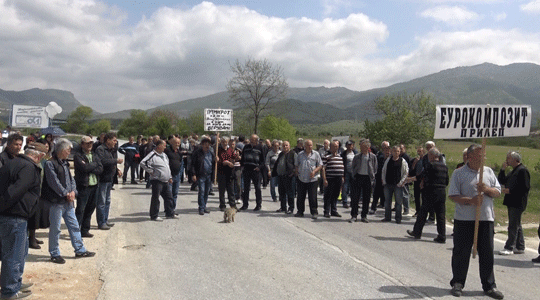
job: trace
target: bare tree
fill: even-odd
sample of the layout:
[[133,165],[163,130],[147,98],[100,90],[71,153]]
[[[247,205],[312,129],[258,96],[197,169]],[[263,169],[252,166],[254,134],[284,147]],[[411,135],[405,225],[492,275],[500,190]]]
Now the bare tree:
[[247,108],[253,112],[254,120],[254,133],[257,133],[257,129],[261,112],[272,102],[284,99],[288,88],[288,84],[280,66],[275,66],[266,59],[260,60],[256,60],[249,58],[244,64],[238,60],[229,67],[235,76],[227,82],[227,88],[231,101],[237,106],[243,108]]

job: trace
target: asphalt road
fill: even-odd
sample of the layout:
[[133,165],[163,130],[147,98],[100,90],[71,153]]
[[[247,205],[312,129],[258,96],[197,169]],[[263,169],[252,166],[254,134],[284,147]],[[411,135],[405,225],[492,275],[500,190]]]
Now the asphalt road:
[[[102,279],[104,283],[98,299],[454,299],[449,293],[451,274],[450,262],[453,243],[450,235],[446,244],[436,244],[432,240],[436,235],[435,225],[426,226],[422,240],[414,240],[406,237],[406,229],[412,229],[414,219],[406,216],[401,224],[381,223],[382,211],[370,217],[371,223],[347,223],[349,209],[338,208],[343,217],[313,220],[308,216],[301,218],[274,212],[280,206],[271,200],[268,189],[263,190],[263,206],[261,212],[252,212],[253,202],[247,212],[238,212],[235,223],[223,223],[223,214],[218,209],[218,195],[209,198],[210,215],[198,215],[196,192],[189,192],[189,184],[181,184],[177,207],[178,219],[155,222],[149,220],[150,189],[145,189],[144,185],[118,185],[113,193],[111,220],[117,224],[108,234],[102,253]],[[495,276],[499,288],[505,295],[505,299],[539,299],[537,288],[540,278],[540,266],[531,264],[530,259],[537,256],[530,248],[525,254],[506,257],[495,255]],[[471,259],[469,274],[463,298],[486,299],[482,292],[478,272],[478,259]],[[322,217],[322,196],[318,195],[320,212]],[[503,244],[497,240],[495,250],[501,249]]]

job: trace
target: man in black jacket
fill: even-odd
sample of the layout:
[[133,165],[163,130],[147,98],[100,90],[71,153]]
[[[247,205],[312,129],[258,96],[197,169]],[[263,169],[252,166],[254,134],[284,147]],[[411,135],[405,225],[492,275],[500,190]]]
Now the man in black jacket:
[[285,212],[288,214],[292,214],[295,206],[294,199],[293,178],[295,174],[295,162],[297,155],[295,151],[291,151],[289,141],[283,141],[283,151],[279,154],[272,171],[272,177],[277,176],[278,180],[278,188],[279,198],[281,205],[277,212]]
[[209,193],[214,175],[214,168],[216,161],[215,155],[211,149],[210,144],[210,139],[204,137],[201,141],[200,147],[195,150],[192,155],[191,171],[193,175],[193,182],[198,183],[198,206],[199,214],[203,215],[210,212],[206,207]]
[[123,180],[123,184],[125,184],[127,180],[127,173],[131,168],[131,184],[137,184],[136,179],[136,175],[135,174],[137,170],[137,166],[138,162],[135,157],[139,152],[139,145],[135,143],[135,139],[134,136],[130,136],[128,142],[122,145],[118,148],[118,152],[124,155],[124,163]]
[[117,164],[123,163],[123,159],[114,158],[113,153],[117,139],[115,133],[107,133],[104,137],[104,143],[98,147],[95,152],[96,156],[100,161],[103,167],[103,172],[99,178],[97,202],[97,214],[98,228],[102,230],[107,230],[115,224],[108,222],[111,198],[110,195],[114,178],[117,173]]
[[3,246],[1,255],[2,259],[0,280],[1,286],[1,299],[19,299],[31,295],[28,289],[30,285],[21,283],[24,270],[25,259],[28,252],[27,235],[27,220],[35,212],[40,194],[41,174],[41,169],[39,162],[45,154],[33,146],[29,146],[24,155],[20,155],[6,162],[0,170],[0,240]]
[[8,161],[16,157],[19,153],[22,148],[22,146],[24,138],[20,135],[15,133],[16,134],[11,134],[7,139],[6,145],[2,153],[0,153],[0,167]]
[[260,177],[260,173],[263,168],[265,161],[262,147],[258,144],[259,138],[255,133],[250,138],[250,143],[244,146],[240,163],[243,168],[243,181],[244,185],[243,196],[243,205],[239,210],[247,210],[249,203],[249,196],[251,183],[252,181],[255,187],[256,205],[253,211],[258,211],[261,209],[262,201],[262,197]]
[[[500,191],[505,194],[503,204],[507,206],[509,222],[508,225],[508,238],[503,250],[499,251],[499,255],[507,255],[524,253],[525,247],[523,232],[521,224],[521,217],[526,208],[528,200],[528,196],[530,188],[530,175],[528,170],[521,162],[521,155],[514,151],[510,151],[507,155],[506,160],[503,164],[498,176],[499,183],[506,186]],[[505,173],[505,168],[510,165],[513,169],[506,177]]]
[[98,157],[91,151],[93,144],[93,140],[88,136],[81,137],[81,147],[75,150],[74,159],[75,179],[78,193],[77,200],[77,204],[75,213],[81,230],[82,237],[94,237],[89,231],[90,229],[91,217],[96,207],[97,189],[99,176],[102,172],[103,168]]

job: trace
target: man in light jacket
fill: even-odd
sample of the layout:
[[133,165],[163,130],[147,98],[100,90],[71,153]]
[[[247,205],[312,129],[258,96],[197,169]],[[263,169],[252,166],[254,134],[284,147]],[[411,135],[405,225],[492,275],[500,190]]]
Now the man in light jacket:
[[397,224],[401,224],[402,214],[402,206],[405,182],[408,175],[408,164],[400,155],[400,146],[394,146],[391,151],[391,155],[385,162],[382,171],[382,180],[384,188],[385,200],[385,218],[381,221],[386,222],[390,222],[392,212],[391,208],[392,204],[392,196],[395,195],[395,202],[396,212],[395,219]]
[[152,194],[150,208],[150,219],[153,221],[163,221],[163,219],[158,216],[160,204],[159,197],[161,195],[164,201],[165,215],[167,219],[175,219],[173,196],[168,184],[172,184],[172,177],[168,158],[164,151],[166,147],[166,142],[163,140],[158,140],[153,151],[148,154],[141,162],[140,165],[150,176],[150,183],[152,187]]
[[353,176],[351,196],[351,217],[350,222],[357,221],[359,199],[362,194],[362,201],[361,222],[368,223],[367,217],[371,195],[375,182],[375,176],[377,172],[377,158],[374,153],[369,152],[371,145],[369,139],[365,139],[360,142],[360,152],[353,158],[352,165],[352,172]]

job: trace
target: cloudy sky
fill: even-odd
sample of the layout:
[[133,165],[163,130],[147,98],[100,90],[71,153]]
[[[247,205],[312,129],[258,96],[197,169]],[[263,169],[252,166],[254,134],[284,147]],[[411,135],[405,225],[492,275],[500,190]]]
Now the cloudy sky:
[[466,66],[489,62],[502,65],[518,62],[540,63],[540,0],[507,1],[489,0],[396,0],[392,1],[326,0],[216,0],[212,2],[151,0],[0,0],[0,89],[17,91],[34,88],[53,88],[71,91],[79,101],[102,113],[132,108],[145,109],[159,105],[207,95],[225,90],[227,79],[232,77],[229,64],[237,59],[242,61],[250,57],[257,59],[267,58],[271,62],[282,66],[291,87],[325,86],[330,87],[340,86],[359,91],[386,86],[457,66]]

